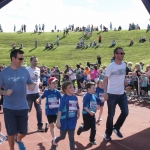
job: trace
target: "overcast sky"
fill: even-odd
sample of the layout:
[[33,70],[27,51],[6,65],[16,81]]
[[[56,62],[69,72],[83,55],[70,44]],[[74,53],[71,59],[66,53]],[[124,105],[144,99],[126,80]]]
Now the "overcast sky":
[[15,23],[16,29],[19,30],[22,24],[27,24],[27,31],[31,32],[35,29],[35,24],[45,24],[45,31],[51,31],[54,27],[56,23],[57,29],[61,30],[66,27],[70,24],[74,24],[75,27],[80,26],[85,26],[93,24],[94,26],[98,26],[101,24],[105,25],[108,28],[111,21],[113,25],[113,28],[121,25],[123,29],[128,29],[128,25],[132,22],[136,24],[138,23],[142,29],[146,29],[147,25],[150,21],[149,22],[150,17],[146,9],[141,0],[14,0],[0,10],[0,23],[5,33],[6,32],[13,32],[13,27]]

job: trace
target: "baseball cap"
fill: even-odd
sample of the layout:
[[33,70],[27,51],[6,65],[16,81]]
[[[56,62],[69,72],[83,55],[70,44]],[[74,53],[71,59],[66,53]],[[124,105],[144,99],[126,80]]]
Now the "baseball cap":
[[54,82],[59,80],[58,79],[54,77],[52,77],[48,79],[48,83]]

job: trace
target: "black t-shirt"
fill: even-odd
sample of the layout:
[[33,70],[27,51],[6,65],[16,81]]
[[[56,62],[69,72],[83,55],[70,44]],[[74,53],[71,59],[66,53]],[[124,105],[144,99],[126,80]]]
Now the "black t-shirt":
[[132,72],[131,68],[126,67],[126,74],[127,76],[129,72]]
[[101,57],[98,57],[97,60],[98,60],[98,64],[101,64]]

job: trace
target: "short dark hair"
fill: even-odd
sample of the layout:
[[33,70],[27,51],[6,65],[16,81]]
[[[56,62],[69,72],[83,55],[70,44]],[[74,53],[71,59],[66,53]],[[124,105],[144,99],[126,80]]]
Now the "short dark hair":
[[118,47],[114,49],[114,54],[117,54],[119,49],[120,49],[124,50],[122,49],[124,48]]
[[97,66],[95,64],[94,69],[97,70]]
[[62,90],[65,94],[65,91],[69,85],[73,85],[74,84],[70,81],[67,81],[63,83],[62,86]]
[[76,66],[79,70],[80,66],[78,63]]
[[88,82],[86,85],[86,89],[89,90],[87,89],[91,88],[92,85],[96,86],[95,85],[95,83],[93,82]]
[[34,56],[31,56],[30,58],[30,62],[35,58],[36,59],[38,57]]
[[23,51],[19,49],[14,49],[16,50],[11,51],[10,56],[11,61],[12,61],[12,57],[17,58],[17,54],[24,54],[24,52]]

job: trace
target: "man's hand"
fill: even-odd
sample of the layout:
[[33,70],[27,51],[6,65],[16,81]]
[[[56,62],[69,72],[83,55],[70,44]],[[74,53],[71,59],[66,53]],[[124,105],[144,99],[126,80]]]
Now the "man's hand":
[[9,96],[13,93],[13,90],[9,89],[5,91],[4,90],[4,95]]
[[27,85],[29,90],[32,91],[35,89],[36,83],[34,82],[33,84],[29,85],[30,84]]
[[106,93],[104,93],[104,100],[107,101],[108,99],[108,94]]

